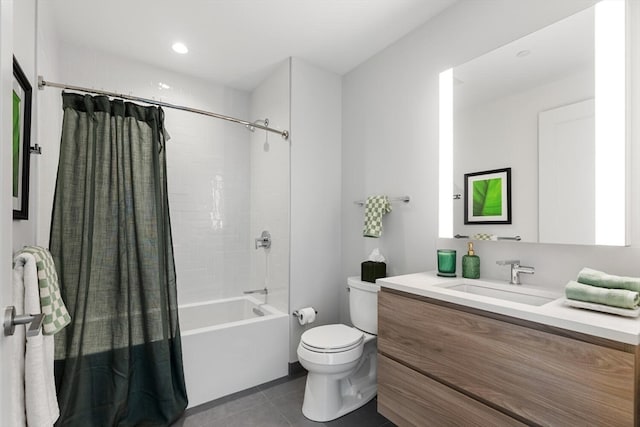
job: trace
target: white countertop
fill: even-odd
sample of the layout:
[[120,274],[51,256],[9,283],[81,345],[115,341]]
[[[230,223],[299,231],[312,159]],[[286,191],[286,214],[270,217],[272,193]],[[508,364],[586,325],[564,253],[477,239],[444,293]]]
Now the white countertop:
[[[564,304],[564,298],[562,294],[552,293],[542,288],[533,286],[509,285],[523,289],[532,290],[541,295],[545,294],[558,298],[548,303],[540,306],[530,305],[452,290],[440,286],[462,278],[446,278],[437,276],[434,272],[423,272],[379,279],[375,282],[382,287],[471,307],[499,314],[539,323],[629,344],[635,345],[640,344],[640,318],[632,318],[569,307]],[[473,279],[461,279],[468,283],[474,283]],[[482,282],[501,283],[489,280],[481,279]]]

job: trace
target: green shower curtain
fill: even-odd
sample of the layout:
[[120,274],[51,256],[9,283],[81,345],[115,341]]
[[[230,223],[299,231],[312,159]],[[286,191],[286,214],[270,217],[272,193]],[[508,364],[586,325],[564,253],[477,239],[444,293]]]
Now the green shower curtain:
[[50,249],[57,266],[63,298],[72,317],[72,324],[55,336],[55,376],[61,415],[56,426],[166,426],[179,417],[187,405],[177,310],[176,283],[167,194],[163,109],[95,96],[63,93],[64,118],[50,240]]

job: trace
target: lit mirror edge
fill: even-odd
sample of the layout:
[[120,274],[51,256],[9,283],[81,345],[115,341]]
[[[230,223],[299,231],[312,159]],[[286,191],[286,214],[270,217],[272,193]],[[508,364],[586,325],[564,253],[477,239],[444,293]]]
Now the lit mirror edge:
[[[596,5],[596,21],[595,44],[611,42],[613,38],[620,48],[611,50],[600,48],[600,57],[596,46],[595,66],[596,72],[596,224],[596,245],[629,246],[629,207],[626,201],[630,194],[630,148],[627,116],[629,101],[626,97],[626,84],[628,73],[628,49],[626,41],[628,34],[626,18],[627,0],[601,0]],[[440,73],[439,80],[439,238],[453,238],[453,67]],[[616,189],[615,196],[603,190],[606,186],[599,183],[598,177],[607,176],[606,183],[612,182],[611,175],[603,174],[607,163],[611,162],[611,156],[605,157],[606,161],[599,162],[597,153],[602,151],[606,133],[611,130],[612,123],[617,123],[617,129],[612,132],[617,135],[615,155],[619,167],[614,167],[616,178],[623,183],[622,189],[617,189],[617,185],[610,186]],[[618,100],[617,108],[603,109],[603,97],[598,98],[598,93],[613,90],[606,85],[611,81],[608,73],[612,68],[611,64],[616,64],[619,68],[613,71],[618,83],[613,91],[615,95],[607,96],[608,101],[613,97]],[[598,111],[607,111],[610,118],[612,110],[619,115],[612,120],[606,119],[598,120]],[[617,28],[611,34],[602,28]]]
[[453,67],[440,73],[439,78],[439,238],[453,238],[453,124]]
[[626,130],[626,27],[625,16],[626,2],[617,0],[602,0],[595,5],[595,143],[596,163],[595,167],[596,179],[595,203],[596,209],[595,215],[596,223],[595,244],[624,246],[627,242],[627,214],[626,202],[627,190],[627,170],[625,156],[627,151]]

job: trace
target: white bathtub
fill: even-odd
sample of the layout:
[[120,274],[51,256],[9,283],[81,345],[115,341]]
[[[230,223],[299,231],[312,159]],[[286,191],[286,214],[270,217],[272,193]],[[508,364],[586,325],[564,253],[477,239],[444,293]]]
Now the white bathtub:
[[[239,297],[178,306],[179,310],[185,378],[190,408],[232,393],[246,389],[285,376],[288,372],[288,315],[268,305],[261,305],[259,300],[251,296]],[[254,309],[265,314],[261,316],[255,313]]]

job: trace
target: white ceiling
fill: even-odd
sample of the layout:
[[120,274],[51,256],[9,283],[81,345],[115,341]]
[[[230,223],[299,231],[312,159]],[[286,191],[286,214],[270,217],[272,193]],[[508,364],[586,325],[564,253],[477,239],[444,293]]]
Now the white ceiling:
[[[45,11],[51,13],[60,41],[118,54],[168,69],[208,79],[239,89],[251,90],[280,62],[290,56],[301,58],[323,68],[343,75],[459,0],[158,0],[46,0],[52,2]],[[183,41],[191,51],[186,55],[179,55],[170,50],[174,41]]]

